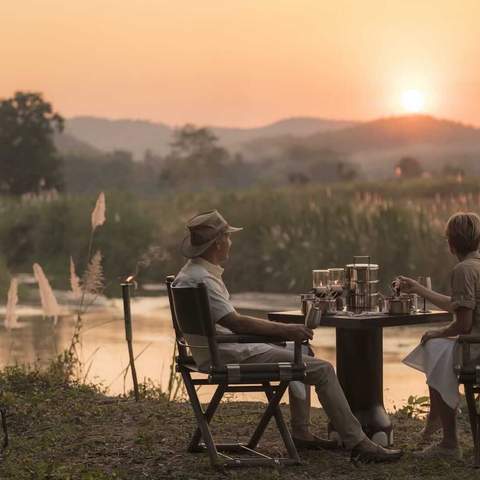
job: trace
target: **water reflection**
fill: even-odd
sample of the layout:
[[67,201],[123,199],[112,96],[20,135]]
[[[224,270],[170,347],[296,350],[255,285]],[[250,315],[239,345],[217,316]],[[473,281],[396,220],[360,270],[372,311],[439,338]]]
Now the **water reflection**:
[[[101,382],[113,394],[123,393],[131,388],[131,378],[122,373],[128,365],[128,355],[120,300],[114,300],[103,308],[85,315],[82,339],[79,351],[90,381]],[[149,379],[167,389],[174,346],[174,340],[167,298],[135,298],[132,302],[134,349],[139,380]],[[0,329],[0,366],[26,363],[44,365],[53,357],[69,346],[74,328],[74,316],[62,316],[56,325],[38,315],[20,316],[18,328],[10,331]],[[418,341],[425,327],[399,327],[384,329],[384,374],[385,404],[388,409],[404,404],[409,395],[425,395],[427,391],[423,375],[403,365],[401,359]],[[316,330],[312,344],[316,355],[335,364],[335,333],[333,328],[321,328]],[[239,394],[239,398],[264,400],[260,394]],[[202,398],[208,399],[211,391],[208,387],[202,387],[199,393]],[[265,313],[255,312],[259,316],[265,317]],[[315,397],[313,404],[319,405]]]

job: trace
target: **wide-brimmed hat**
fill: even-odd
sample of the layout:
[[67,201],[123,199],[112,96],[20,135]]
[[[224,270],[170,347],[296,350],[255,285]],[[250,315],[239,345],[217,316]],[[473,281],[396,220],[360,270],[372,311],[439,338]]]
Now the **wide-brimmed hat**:
[[188,258],[192,258],[197,257],[206,251],[215,241],[221,234],[227,233],[231,233],[243,230],[243,228],[230,226],[221,214],[216,210],[214,210],[199,214],[192,218],[187,222],[186,227],[190,232],[184,239],[181,246],[181,251],[184,256]]

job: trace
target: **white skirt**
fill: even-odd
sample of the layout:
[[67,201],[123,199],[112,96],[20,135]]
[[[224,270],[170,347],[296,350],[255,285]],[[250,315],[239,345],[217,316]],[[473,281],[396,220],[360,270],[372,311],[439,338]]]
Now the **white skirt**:
[[447,338],[430,339],[425,345],[419,345],[403,359],[403,363],[426,374],[426,383],[432,388],[438,391],[445,403],[454,410],[458,406],[460,399],[457,377],[454,372],[454,364],[456,353],[456,340]]

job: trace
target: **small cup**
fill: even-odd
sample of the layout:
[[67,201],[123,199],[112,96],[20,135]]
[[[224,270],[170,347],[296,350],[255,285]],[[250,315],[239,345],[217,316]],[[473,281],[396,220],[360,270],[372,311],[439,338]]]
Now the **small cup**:
[[322,310],[319,306],[318,302],[309,302],[307,310],[305,317],[305,326],[313,330],[319,326],[321,321],[322,314]]

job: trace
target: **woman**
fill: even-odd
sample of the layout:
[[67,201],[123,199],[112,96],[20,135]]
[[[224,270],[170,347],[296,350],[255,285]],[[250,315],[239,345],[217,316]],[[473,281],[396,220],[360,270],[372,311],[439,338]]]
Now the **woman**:
[[425,372],[430,396],[430,411],[424,428],[421,433],[422,440],[429,441],[437,430],[443,429],[443,438],[441,442],[430,446],[416,455],[420,457],[429,457],[444,456],[460,459],[462,454],[458,441],[456,422],[456,412],[460,398],[457,380],[453,369],[456,349],[455,336],[472,333],[480,335],[480,255],[478,251],[480,242],[480,217],[474,213],[457,213],[448,220],[445,231],[450,251],[459,261],[451,273],[451,296],[440,294],[425,287],[408,277],[399,277],[401,291],[408,293],[416,293],[443,310],[453,313],[453,321],[446,327],[428,331],[422,336],[420,345],[403,360],[407,365]]

